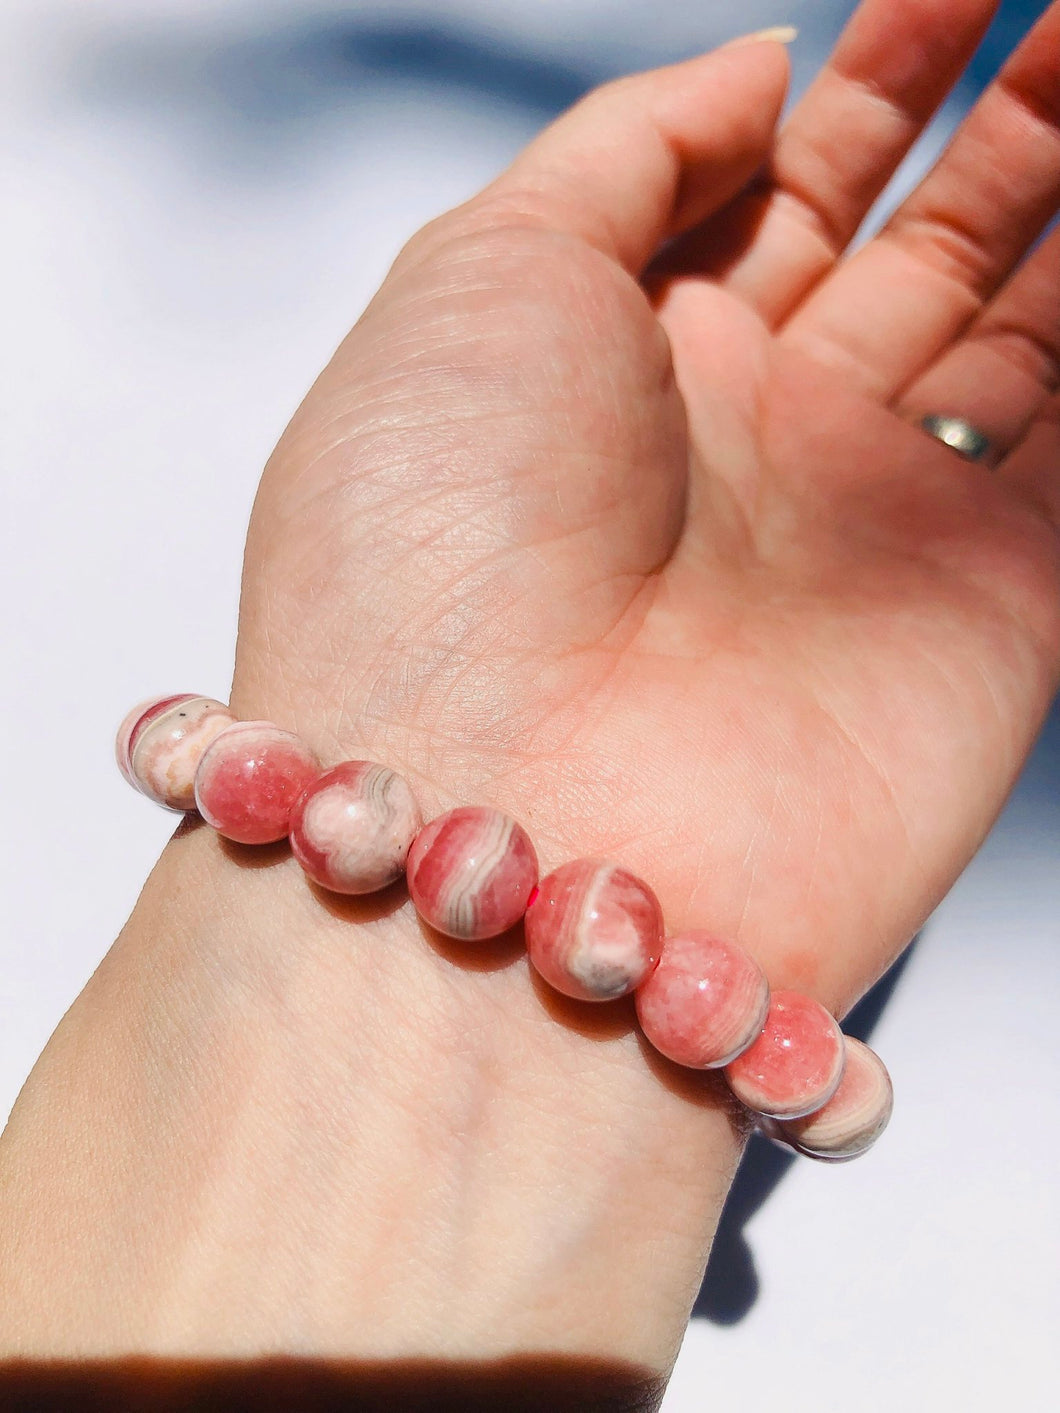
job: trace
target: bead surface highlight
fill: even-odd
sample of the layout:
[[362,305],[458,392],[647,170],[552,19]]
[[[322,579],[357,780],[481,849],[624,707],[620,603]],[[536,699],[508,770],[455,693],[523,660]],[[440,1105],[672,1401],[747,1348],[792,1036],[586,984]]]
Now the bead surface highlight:
[[402,875],[410,847],[423,822],[419,807],[406,781],[387,767],[366,761],[347,761],[335,766],[313,780],[295,802],[288,825],[292,851],[309,877],[326,889],[343,894],[364,894],[384,888]]
[[239,721],[222,731],[205,750],[195,776],[195,798],[202,817],[224,837],[243,844],[272,843],[286,836],[292,809],[298,797],[321,770],[315,757],[297,736],[265,721]]
[[155,802],[173,810],[187,811],[195,809],[194,784],[195,773],[204,750],[220,732],[232,725],[235,719],[223,703],[197,694],[185,693],[150,699],[139,704],[128,713],[118,730],[115,747],[118,766],[128,783]]
[[758,1037],[766,1020],[770,997],[767,979],[756,961],[743,949],[703,931],[688,931],[664,939],[659,964],[636,994],[638,1018],[647,1040],[663,1055],[681,1065],[702,1070],[728,1065]]
[[624,996],[642,983],[658,962],[663,924],[660,902],[647,884],[614,862],[598,859],[580,859],[564,865],[541,880],[524,918],[529,959],[544,979],[559,992],[579,1000],[604,1001]]
[[726,1078],[735,1096],[749,1108],[773,1118],[795,1119],[821,1108],[836,1091],[842,1075],[844,1062],[844,1039],[837,1023],[827,1010],[809,997],[793,991],[774,991],[764,1026],[754,1043],[725,1069]]
[[514,926],[524,914],[538,875],[537,855],[525,830],[511,817],[495,809],[471,806],[454,809],[429,822],[416,838],[408,854],[407,877],[410,894],[419,914],[438,931],[457,939],[473,941],[496,937]]
[[817,1111],[800,1119],[784,1121],[764,1120],[762,1127],[767,1134],[802,1154],[822,1161],[841,1162],[859,1156],[870,1148],[887,1126],[893,1107],[893,1090],[889,1074],[880,1057],[862,1042],[848,1035],[845,1039],[846,1062],[842,1078],[834,1095]]

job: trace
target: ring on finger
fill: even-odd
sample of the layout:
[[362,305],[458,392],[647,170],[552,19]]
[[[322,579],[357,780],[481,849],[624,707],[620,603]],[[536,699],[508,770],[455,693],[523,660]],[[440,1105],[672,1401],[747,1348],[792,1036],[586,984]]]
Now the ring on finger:
[[962,417],[942,414],[929,414],[920,419],[921,428],[969,462],[988,463],[993,459],[994,449],[990,439],[976,426]]

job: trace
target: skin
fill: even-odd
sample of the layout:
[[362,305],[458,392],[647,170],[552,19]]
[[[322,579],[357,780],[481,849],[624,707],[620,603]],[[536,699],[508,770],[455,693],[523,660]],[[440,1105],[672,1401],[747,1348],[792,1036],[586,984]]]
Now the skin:
[[[788,72],[785,47],[767,38],[604,87],[557,121],[483,194],[419,232],[304,403],[265,471],[248,538],[232,710],[298,731],[329,762],[364,754],[406,775],[429,816],[462,802],[501,806],[528,825],[545,871],[579,854],[616,857],[655,887],[671,930],[705,926],[748,947],[776,986],[806,990],[839,1015],[883,972],[952,883],[997,815],[1056,691],[1060,658],[1060,238],[1020,262],[1060,202],[1060,5],[1049,9],[923,185],[874,241],[838,261],[869,205],[973,51],[994,7],[983,0],[865,0],[821,77],[777,132]],[[127,927],[33,1069],[0,1146],[0,1349],[8,1353],[314,1354],[478,1360],[534,1351],[630,1360],[662,1382],[674,1360],[744,1134],[715,1077],[688,1074],[647,1052],[628,1001],[593,1010],[535,985],[516,941],[463,947],[424,932],[400,890],[350,902],[313,894],[282,845],[250,854],[189,826],[168,847]],[[914,425],[927,409],[967,414],[997,442],[997,468],[971,467]]]

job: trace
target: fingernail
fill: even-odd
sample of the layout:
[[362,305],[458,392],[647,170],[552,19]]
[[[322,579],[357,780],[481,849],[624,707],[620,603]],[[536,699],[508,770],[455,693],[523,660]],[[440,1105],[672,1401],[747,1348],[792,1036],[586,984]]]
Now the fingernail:
[[787,45],[792,43],[796,39],[798,32],[796,27],[789,25],[766,28],[734,39],[720,47],[727,48],[752,43],[771,41]]

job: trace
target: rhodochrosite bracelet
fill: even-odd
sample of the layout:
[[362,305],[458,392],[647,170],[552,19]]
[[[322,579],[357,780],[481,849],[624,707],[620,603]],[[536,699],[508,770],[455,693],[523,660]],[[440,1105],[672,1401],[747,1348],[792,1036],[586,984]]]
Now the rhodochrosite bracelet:
[[721,1069],[734,1096],[757,1116],[761,1131],[801,1153],[827,1161],[842,1161],[864,1152],[886,1127],[893,1101],[888,1071],[871,1049],[842,1033],[831,1013],[809,997],[793,991],[771,991],[762,969],[745,950],[704,930],[665,936],[661,906],[649,885],[611,859],[575,859],[541,878],[533,843],[522,826],[507,814],[486,806],[457,807],[426,823],[408,783],[385,765],[351,760],[326,768],[297,736],[267,721],[237,721],[222,703],[190,693],[149,700],[133,708],[117,732],[117,761],[126,779],[149,798],[175,810],[195,810],[226,839],[253,846],[289,838],[293,853],[310,879],[326,890],[355,896],[385,888],[405,874],[411,899],[422,918],[441,933],[467,942],[488,941],[523,922],[529,960],[546,983],[572,999],[603,1003],[632,993],[643,1034],[656,1050],[678,1065],[701,1070]]

